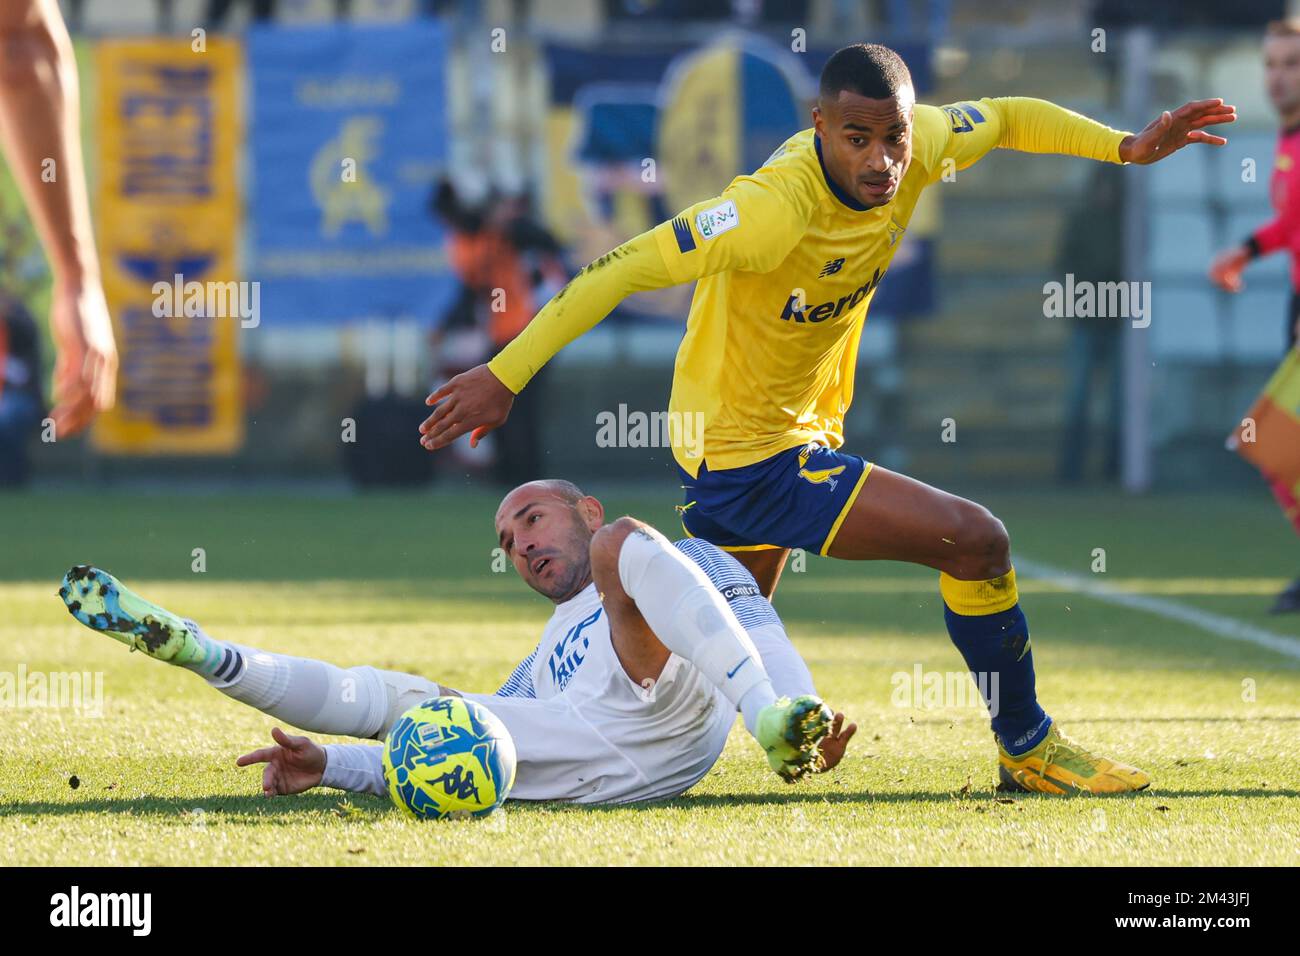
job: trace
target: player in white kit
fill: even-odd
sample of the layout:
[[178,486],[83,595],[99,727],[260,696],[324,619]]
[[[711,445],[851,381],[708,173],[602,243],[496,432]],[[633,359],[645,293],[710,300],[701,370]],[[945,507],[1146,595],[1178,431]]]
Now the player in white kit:
[[[514,739],[519,762],[511,799],[606,803],[663,798],[682,793],[706,774],[722,751],[738,708],[776,773],[788,780],[837,765],[856,727],[829,713],[815,696],[811,675],[751,575],[734,558],[696,539],[670,543],[647,525],[627,517],[605,525],[601,503],[563,480],[523,484],[505,497],[496,515],[499,541],[526,582],[557,605],[538,645],[495,694],[463,693],[419,676],[367,667],[341,668],[321,661],[280,655],[214,640],[194,624],[133,594],[106,572],[82,565],[69,571],[60,593],[78,621],[158,658],[195,670],[221,692],[307,731],[379,739],[406,709],[431,696],[454,694],[481,702],[502,720]],[[274,729],[276,745],[239,757],[240,766],[263,762],[265,793],[295,793],[320,785],[384,795],[380,745],[317,743]]]

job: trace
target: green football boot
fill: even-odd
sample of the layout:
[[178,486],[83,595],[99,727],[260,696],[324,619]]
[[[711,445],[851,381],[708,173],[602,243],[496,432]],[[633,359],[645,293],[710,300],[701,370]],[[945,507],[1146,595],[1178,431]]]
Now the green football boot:
[[829,730],[832,720],[832,713],[819,698],[808,694],[792,699],[784,697],[759,711],[755,737],[765,750],[770,767],[788,783],[793,783],[806,774],[817,770],[820,758],[818,746]]
[[59,593],[70,613],[83,624],[153,658],[179,665],[203,663],[206,654],[204,644],[196,638],[179,616],[136,595],[106,571],[86,565],[72,567],[64,577]]

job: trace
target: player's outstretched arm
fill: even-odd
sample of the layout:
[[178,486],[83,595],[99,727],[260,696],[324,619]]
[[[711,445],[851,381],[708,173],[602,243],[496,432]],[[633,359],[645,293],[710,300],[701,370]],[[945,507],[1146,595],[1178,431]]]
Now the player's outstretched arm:
[[815,192],[794,190],[777,176],[760,173],[736,178],[720,196],[697,203],[678,215],[590,263],[541,310],[520,335],[487,364],[457,376],[427,397],[426,403],[438,407],[420,426],[422,446],[432,451],[469,432],[473,443],[506,420],[514,397],[556,352],[603,320],[624,298],[633,293],[669,287],[728,271],[768,272],[779,264],[803,235],[816,202]]
[[1144,165],[1161,160],[1189,144],[1196,143],[1220,146],[1227,144],[1226,138],[1206,131],[1205,127],[1236,122],[1235,106],[1226,105],[1220,97],[1187,103],[1172,112],[1165,111],[1138,133],[1129,135],[1120,143],[1119,154],[1122,162]]
[[276,726],[271,732],[276,745],[252,751],[237,758],[236,765],[242,767],[264,762],[262,789],[266,796],[298,794],[321,784],[327,763],[326,750],[305,736],[290,736]]
[[430,451],[443,447],[469,432],[472,445],[506,420],[516,395],[546,362],[565,346],[603,320],[622,300],[632,293],[671,286],[678,282],[668,272],[651,233],[645,233],[591,262],[543,307],[522,333],[490,362],[457,375],[427,397],[426,404],[438,406],[420,426],[421,444]]
[[18,183],[48,258],[54,277],[50,321],[57,352],[55,379],[57,402],[53,414],[57,433],[61,436],[82,430],[97,411],[113,406],[118,358],[93,239],[80,138],[80,110],[77,72],[72,45],[55,0],[8,0],[0,6],[0,144]]

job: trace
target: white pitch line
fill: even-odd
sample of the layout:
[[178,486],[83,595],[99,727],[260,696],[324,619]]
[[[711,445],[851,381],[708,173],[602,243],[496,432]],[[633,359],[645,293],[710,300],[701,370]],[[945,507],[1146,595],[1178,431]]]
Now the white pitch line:
[[1143,611],[1194,626],[1216,636],[1245,642],[1269,649],[1300,662],[1300,639],[1277,633],[1228,617],[1181,604],[1162,598],[1120,591],[1100,581],[1091,580],[1034,560],[1019,557],[1013,560],[1018,574],[1022,572],[1031,577],[1049,580],[1103,602]]

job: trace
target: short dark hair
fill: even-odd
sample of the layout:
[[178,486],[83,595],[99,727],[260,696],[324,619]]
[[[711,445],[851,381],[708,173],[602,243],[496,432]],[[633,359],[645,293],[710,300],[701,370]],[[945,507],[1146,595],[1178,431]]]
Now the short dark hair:
[[856,43],[841,49],[832,55],[823,68],[820,76],[819,93],[822,98],[834,101],[844,89],[873,99],[886,99],[895,96],[901,87],[912,85],[910,71],[899,54],[885,45],[870,43]]

